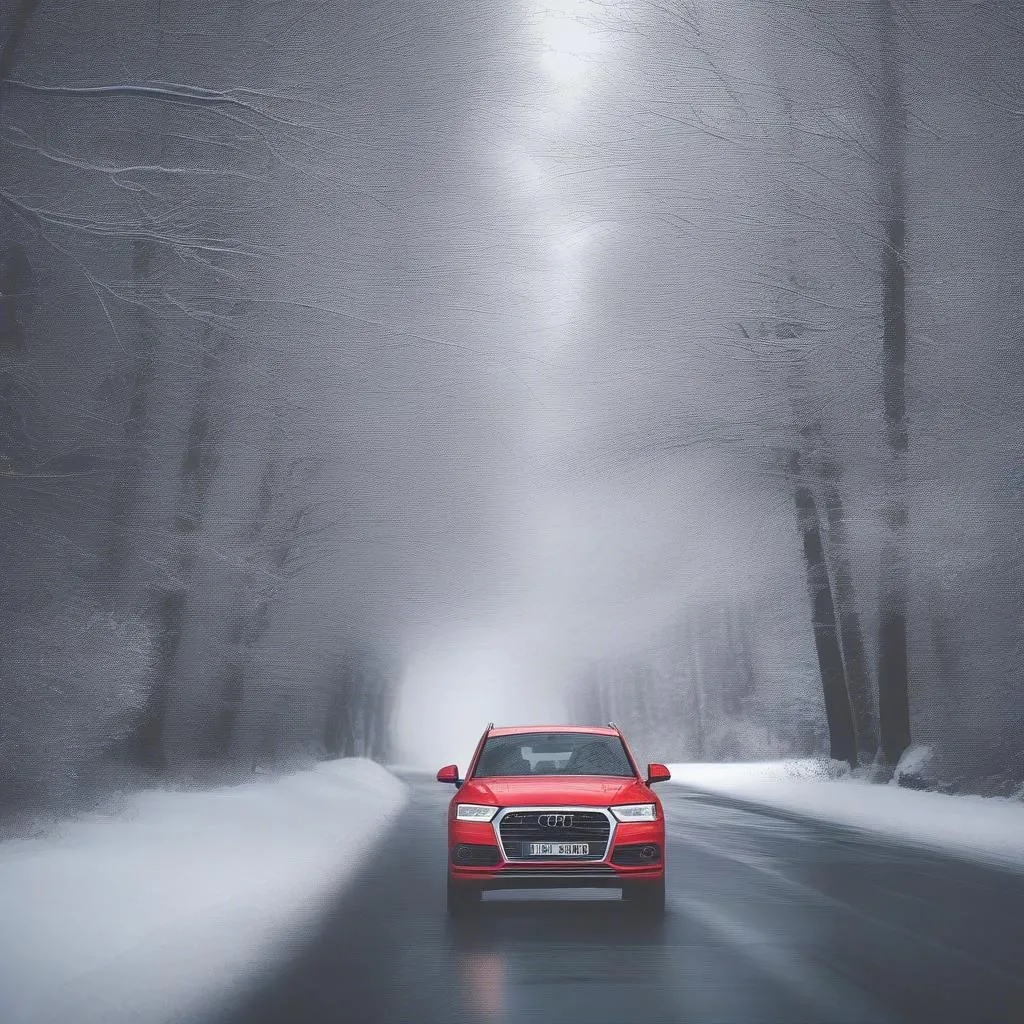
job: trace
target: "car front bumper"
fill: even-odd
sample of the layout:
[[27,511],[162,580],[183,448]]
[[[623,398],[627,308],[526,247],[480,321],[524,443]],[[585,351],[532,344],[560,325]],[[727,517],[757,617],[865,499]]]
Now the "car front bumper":
[[[665,875],[665,833],[663,821],[617,823],[606,854],[601,860],[538,859],[534,861],[509,860],[504,857],[492,824],[451,820],[449,824],[448,867],[451,880],[486,890],[524,888],[620,888],[625,884],[659,881]],[[494,864],[489,865],[457,863],[455,852],[460,845],[493,849]],[[658,855],[642,864],[614,864],[617,852],[625,847],[634,848],[655,847]]]

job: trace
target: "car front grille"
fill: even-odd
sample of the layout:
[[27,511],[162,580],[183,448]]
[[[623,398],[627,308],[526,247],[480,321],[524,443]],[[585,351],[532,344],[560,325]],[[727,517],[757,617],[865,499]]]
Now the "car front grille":
[[589,854],[565,859],[586,860],[601,860],[607,849],[611,828],[607,815],[598,811],[544,809],[524,811],[509,811],[502,816],[499,825],[500,838],[507,857],[511,860],[530,859],[529,844],[534,843],[588,843]]

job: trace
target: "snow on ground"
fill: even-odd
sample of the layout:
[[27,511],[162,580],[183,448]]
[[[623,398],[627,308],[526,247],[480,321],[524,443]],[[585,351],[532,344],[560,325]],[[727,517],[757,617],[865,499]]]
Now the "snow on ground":
[[406,799],[406,786],[380,766],[360,758],[325,763],[306,773],[206,792],[149,791],[134,795],[116,817],[96,815],[62,824],[51,836],[0,843],[0,1019],[6,1024],[166,1024],[185,1021],[259,975],[310,932]]
[[710,793],[756,803],[767,807],[857,829],[929,849],[952,853],[995,865],[1024,871],[1024,801],[943,794],[899,788],[895,785],[877,785],[849,777],[845,766],[831,761],[803,759],[784,761],[720,764],[670,764],[673,781]]

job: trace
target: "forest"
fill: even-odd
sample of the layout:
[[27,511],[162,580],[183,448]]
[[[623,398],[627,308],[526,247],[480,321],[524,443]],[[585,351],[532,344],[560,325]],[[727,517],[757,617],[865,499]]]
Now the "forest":
[[[429,731],[467,691],[483,688],[471,732],[503,714],[618,722],[665,762],[826,755],[882,781],[914,747],[930,751],[920,787],[1008,796],[1024,786],[1024,185],[1024,14],[1014,2],[686,0],[438,5],[421,0],[286,4],[275,0],[12,0],[0,15],[0,823],[42,809],[70,810],[124,787],[211,784],[349,755],[389,760],[417,752],[403,700],[431,711],[412,725]],[[443,656],[469,636],[487,655],[449,682]]]

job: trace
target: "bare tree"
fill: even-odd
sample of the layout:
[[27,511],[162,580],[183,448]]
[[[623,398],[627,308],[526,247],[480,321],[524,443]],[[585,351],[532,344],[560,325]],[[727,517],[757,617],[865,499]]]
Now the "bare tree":
[[880,97],[880,156],[884,241],[882,251],[882,389],[888,459],[884,470],[887,497],[883,513],[884,538],[881,555],[879,596],[878,697],[881,748],[887,762],[894,765],[911,742],[907,636],[908,593],[907,540],[907,476],[908,428],[906,402],[907,323],[906,318],[906,154],[907,116],[900,34],[893,0],[880,0],[876,7],[881,54]]
[[802,538],[808,588],[812,609],[814,637],[820,671],[829,732],[831,756],[835,759],[848,761],[852,767],[857,767],[857,748],[853,714],[847,690],[833,598],[825,556],[820,519],[814,494],[803,478],[799,452],[793,452],[788,465],[793,484],[798,523]]
[[686,619],[686,635],[688,643],[689,676],[691,699],[692,733],[695,758],[699,763],[708,759],[707,722],[705,689],[706,685],[696,633],[692,626],[691,619]]

